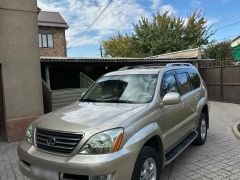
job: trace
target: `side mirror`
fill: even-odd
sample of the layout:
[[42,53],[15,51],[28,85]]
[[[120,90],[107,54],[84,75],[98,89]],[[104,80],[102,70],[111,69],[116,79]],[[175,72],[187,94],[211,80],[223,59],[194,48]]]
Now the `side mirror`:
[[82,92],[81,97],[82,98],[86,92]]
[[163,105],[172,105],[180,103],[181,99],[181,97],[179,93],[177,93],[171,92],[173,93],[168,93],[164,96],[162,101]]

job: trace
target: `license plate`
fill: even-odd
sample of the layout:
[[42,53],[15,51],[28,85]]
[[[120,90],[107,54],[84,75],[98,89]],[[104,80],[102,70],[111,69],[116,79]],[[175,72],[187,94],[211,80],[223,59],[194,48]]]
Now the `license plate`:
[[37,180],[59,180],[59,174],[58,172],[46,169],[43,169],[35,166],[31,166],[31,173],[32,179]]

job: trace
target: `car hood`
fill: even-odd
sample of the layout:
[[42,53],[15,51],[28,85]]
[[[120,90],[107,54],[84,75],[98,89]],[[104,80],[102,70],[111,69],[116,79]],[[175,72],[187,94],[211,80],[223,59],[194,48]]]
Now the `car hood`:
[[58,130],[62,131],[79,132],[83,132],[87,129],[91,129],[100,130],[109,129],[119,127],[125,122],[132,116],[135,115],[143,110],[147,104],[127,104],[119,103],[121,104],[113,103],[96,103],[78,102],[71,105],[43,116],[36,121],[38,127],[48,129]]

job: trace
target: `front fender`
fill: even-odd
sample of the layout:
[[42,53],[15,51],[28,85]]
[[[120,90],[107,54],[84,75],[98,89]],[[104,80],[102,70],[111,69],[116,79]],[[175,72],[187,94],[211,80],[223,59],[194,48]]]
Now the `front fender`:
[[163,161],[162,164],[164,164],[164,152],[165,147],[164,146],[162,134],[161,130],[159,126],[156,122],[153,122],[149,124],[148,125],[141,129],[132,136],[126,143],[123,147],[124,148],[128,149],[131,151],[135,151],[138,155],[139,153],[144,145],[145,145],[147,141],[151,139],[151,138],[156,136],[160,138],[161,148],[160,153],[161,151],[160,157],[162,157],[161,160]]

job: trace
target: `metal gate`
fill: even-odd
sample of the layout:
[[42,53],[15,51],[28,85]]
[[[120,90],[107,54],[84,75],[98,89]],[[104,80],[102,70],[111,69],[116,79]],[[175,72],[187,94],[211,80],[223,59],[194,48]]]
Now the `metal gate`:
[[208,92],[209,100],[221,101],[225,102],[240,103],[240,65],[219,65],[221,66],[205,67],[200,67],[200,72],[207,86]]

